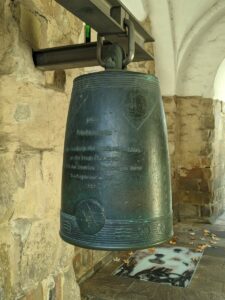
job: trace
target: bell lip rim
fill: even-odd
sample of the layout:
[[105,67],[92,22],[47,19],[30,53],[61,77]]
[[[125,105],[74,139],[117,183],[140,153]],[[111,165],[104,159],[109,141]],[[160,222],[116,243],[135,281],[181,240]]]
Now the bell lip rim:
[[79,247],[86,249],[96,250],[111,251],[120,251],[137,250],[146,249],[154,247],[162,244],[168,242],[172,238],[174,234],[173,230],[172,229],[171,236],[163,240],[153,244],[143,246],[131,247],[102,247],[93,245],[89,247],[88,245],[84,245],[81,243],[74,244],[74,240],[65,235],[60,231],[59,230],[59,234],[61,238],[63,241],[68,243],[71,245]]
[[81,78],[89,76],[94,76],[99,75],[105,73],[121,73],[130,74],[141,75],[145,77],[151,77],[156,80],[157,83],[159,83],[159,78],[153,74],[149,74],[140,72],[127,70],[115,69],[111,69],[109,70],[103,70],[95,72],[88,73],[84,74],[82,74],[78,76],[73,79],[73,83],[74,83]]

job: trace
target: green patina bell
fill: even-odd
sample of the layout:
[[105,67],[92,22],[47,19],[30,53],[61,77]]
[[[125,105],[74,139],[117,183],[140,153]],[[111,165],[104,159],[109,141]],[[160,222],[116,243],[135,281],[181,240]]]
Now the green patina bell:
[[118,250],[146,248],[159,244],[171,238],[172,232],[171,186],[170,178],[166,124],[158,80],[155,76],[139,73],[120,70],[107,70],[100,72],[81,76],[75,79],[68,116],[65,140],[62,187],[62,202],[60,235],[65,241],[78,246],[95,249]]

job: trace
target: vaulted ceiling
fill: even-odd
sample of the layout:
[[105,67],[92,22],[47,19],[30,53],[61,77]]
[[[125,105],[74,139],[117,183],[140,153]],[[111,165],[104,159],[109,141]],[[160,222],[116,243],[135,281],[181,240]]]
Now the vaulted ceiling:
[[197,95],[205,97],[213,97],[214,93],[214,81],[217,71],[225,56],[225,0],[125,0],[121,0],[139,20],[143,20],[149,14],[152,25],[152,33],[155,39],[154,45],[155,49],[156,73],[160,80],[163,95],[172,95],[177,94],[186,96],[193,95]]

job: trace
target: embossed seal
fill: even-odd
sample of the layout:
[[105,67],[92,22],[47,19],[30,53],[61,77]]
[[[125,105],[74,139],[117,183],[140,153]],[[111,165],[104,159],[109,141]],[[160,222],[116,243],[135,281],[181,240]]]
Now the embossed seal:
[[131,118],[136,119],[141,119],[145,117],[147,113],[147,103],[145,97],[142,95],[137,93],[137,91],[135,92],[129,93],[129,97],[127,98],[126,105],[126,114],[130,116]]
[[154,101],[153,97],[149,97],[148,95],[143,94],[143,92],[138,89],[132,89],[128,94],[123,103],[124,107],[124,115],[131,125],[137,129],[141,127],[151,114],[155,107]]
[[84,200],[80,201],[76,207],[76,213],[75,211],[76,219],[77,223],[81,231],[87,234],[95,234],[101,230],[104,226],[105,222],[105,217],[103,208],[100,203],[93,199],[87,199],[89,200]]

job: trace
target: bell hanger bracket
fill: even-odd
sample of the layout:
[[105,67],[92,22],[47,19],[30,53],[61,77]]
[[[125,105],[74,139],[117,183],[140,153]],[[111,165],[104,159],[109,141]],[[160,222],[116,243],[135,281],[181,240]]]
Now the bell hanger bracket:
[[112,44],[105,47],[104,52],[103,58],[102,59],[103,38],[98,33],[97,38],[97,58],[99,65],[100,65],[106,69],[125,69],[129,63],[133,61],[135,54],[134,26],[132,22],[128,19],[124,19],[124,25],[127,29],[128,35],[128,51],[126,54],[123,48],[119,45],[115,43]]
[[[98,34],[98,41],[94,42],[79,44],[42,49],[37,49],[33,50],[33,59],[36,67],[44,71],[62,69],[66,69],[88,67],[100,65],[105,66],[100,54],[102,50],[103,58],[108,51],[110,45],[116,45],[117,50],[122,49],[123,55],[122,68],[125,68],[130,61],[138,62],[139,61],[154,60],[153,56],[145,50],[145,43],[154,41],[150,33],[146,31],[138,21],[119,0],[56,0],[59,4],[86,23],[90,25]],[[114,68],[113,66],[107,67]]]

